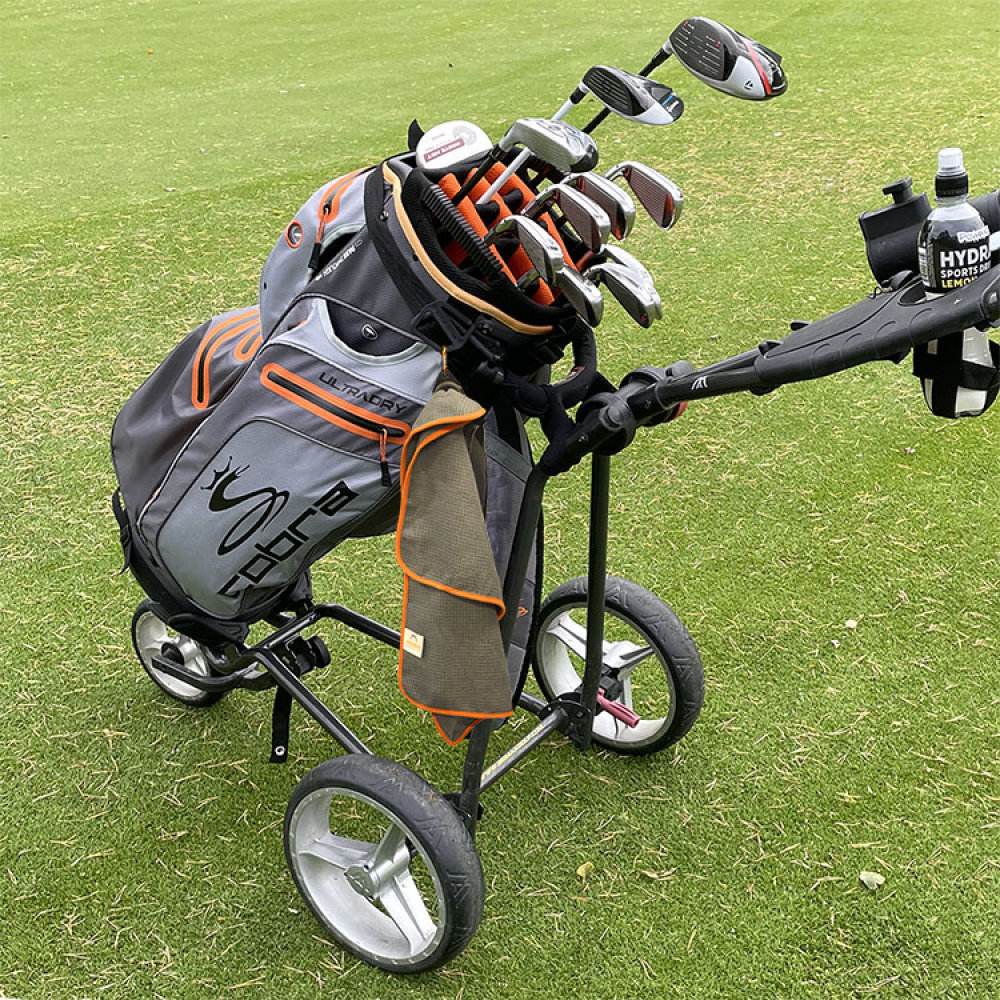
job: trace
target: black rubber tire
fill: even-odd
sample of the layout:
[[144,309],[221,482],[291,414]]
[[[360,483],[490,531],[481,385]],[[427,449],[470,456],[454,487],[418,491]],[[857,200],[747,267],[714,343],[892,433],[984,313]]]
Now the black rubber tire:
[[192,649],[197,647],[198,653],[204,660],[206,669],[209,675],[215,675],[204,655],[201,645],[168,629],[152,609],[152,602],[144,600],[136,607],[131,624],[132,645],[137,657],[147,674],[157,687],[173,700],[192,707],[207,707],[219,701],[228,692],[202,691],[190,685],[184,685],[154,668],[149,658],[150,647],[140,634],[154,619],[168,640],[174,637],[181,639],[185,644],[193,644]]
[[[345,949],[372,966],[396,973],[417,973],[438,967],[465,949],[480,924],[486,890],[480,860],[470,833],[451,804],[421,777],[395,761],[366,754],[349,754],[326,761],[309,772],[294,789],[286,811],[284,837],[286,859],[295,884],[316,919]],[[360,801],[381,811],[394,827],[404,830],[412,859],[416,850],[436,883],[437,934],[416,957],[379,953],[350,935],[342,924],[350,921],[349,911],[358,907],[385,912],[358,891],[329,863],[322,876],[306,876],[297,853],[299,821],[308,823],[307,810],[330,810],[323,793]],[[311,892],[310,877],[325,892],[334,882],[339,886],[327,902],[328,913]]]
[[[594,743],[616,753],[632,756],[652,754],[677,742],[689,732],[698,717],[704,698],[704,674],[699,654],[693,639],[679,618],[661,599],[636,583],[619,577],[609,576],[606,582],[605,611],[623,621],[640,633],[653,649],[669,686],[671,703],[659,729],[630,741],[631,733],[622,728],[623,739],[611,738],[596,731],[606,713],[600,713],[595,721]],[[545,666],[545,632],[558,616],[569,610],[587,608],[587,577],[579,577],[561,584],[543,601],[535,621],[529,646],[535,677],[545,697],[550,700],[574,690],[564,664],[562,689],[555,690],[553,669]],[[581,667],[576,672],[582,684]]]

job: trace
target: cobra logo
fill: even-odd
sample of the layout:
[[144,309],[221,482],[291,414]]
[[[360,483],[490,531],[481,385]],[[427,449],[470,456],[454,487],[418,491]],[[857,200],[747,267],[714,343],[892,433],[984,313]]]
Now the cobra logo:
[[244,543],[253,535],[262,530],[283,510],[289,499],[289,492],[267,487],[240,494],[228,494],[227,491],[250,467],[232,468],[233,461],[230,457],[225,470],[213,470],[213,481],[201,489],[212,493],[208,506],[210,511],[219,512],[248,504],[248,508],[223,538],[218,547],[218,556],[226,555]]

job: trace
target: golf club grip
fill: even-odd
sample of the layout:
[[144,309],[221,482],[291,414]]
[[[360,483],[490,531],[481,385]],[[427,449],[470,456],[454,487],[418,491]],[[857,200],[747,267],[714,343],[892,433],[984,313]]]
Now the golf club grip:
[[429,186],[421,197],[421,201],[448,234],[466,253],[474,265],[490,279],[504,277],[503,268],[475,231],[464,218],[446,194],[438,186]]
[[918,278],[897,291],[874,296],[806,326],[791,334],[756,361],[753,368],[766,387],[821,377],[868,362],[879,360],[899,360],[912,348],[939,338],[986,322],[995,325],[1000,316],[1000,270],[992,269],[968,284],[935,298],[927,298]]

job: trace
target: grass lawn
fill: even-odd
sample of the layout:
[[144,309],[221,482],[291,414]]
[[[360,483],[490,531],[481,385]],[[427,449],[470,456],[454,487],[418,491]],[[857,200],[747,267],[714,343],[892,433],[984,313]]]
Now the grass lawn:
[[[218,311],[254,302],[261,263],[293,212],[324,181],[404,148],[408,122],[469,118],[497,137],[516,116],[551,113],[592,62],[640,67],[682,16],[697,12],[731,22],[783,53],[790,83],[783,99],[758,106],[724,98],[669,63],[658,74],[685,98],[685,117],[664,131],[609,120],[597,134],[606,166],[631,156],[667,172],[685,191],[684,218],[666,235],[641,219],[628,247],[650,267],[665,301],[665,321],[642,331],[610,303],[599,337],[604,372],[617,379],[638,363],[711,362],[855,301],[872,288],[855,216],[884,202],[880,187],[906,174],[927,191],[940,146],[962,145],[975,194],[1000,187],[1000,40],[996,0],[799,4],[718,2],[696,11],[640,2],[613,12],[562,1],[523,9],[401,2],[7,0],[0,16],[0,420],[0,995],[35,1000],[82,998],[536,998],[987,998],[1000,996],[1000,696],[997,688],[1000,494],[998,416],[952,423],[931,417],[907,366],[873,365],[762,397],[730,397],[694,405],[679,423],[644,433],[614,464],[609,570],[655,590],[683,617],[700,648],[708,677],[705,710],[688,738],[662,755],[633,761],[551,740],[488,793],[477,841],[488,887],[484,921],[468,950],[443,970],[407,980],[385,977],[330,945],[294,890],[280,846],[284,806],[298,780],[338,748],[298,712],[288,767],[267,765],[270,700],[239,693],[200,713],[165,700],[134,661],[127,630],[139,589],[121,576],[107,436],[119,406],[185,332]],[[452,790],[462,761],[395,689],[395,655],[356,636],[329,632],[335,662],[313,685],[376,750]],[[343,545],[319,566],[317,592],[398,622],[401,579],[386,538]],[[586,468],[554,481],[547,502],[547,589],[586,570]],[[877,892],[858,884],[862,869],[885,875]]]

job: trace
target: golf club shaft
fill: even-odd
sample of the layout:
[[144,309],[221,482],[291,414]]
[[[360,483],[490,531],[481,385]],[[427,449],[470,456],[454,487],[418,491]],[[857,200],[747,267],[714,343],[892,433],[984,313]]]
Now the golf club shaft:
[[[490,186],[481,198],[477,199],[477,204],[487,204],[491,199],[518,169],[526,163],[532,154],[529,149],[524,148]],[[565,102],[550,120],[555,121],[562,120],[576,104],[571,98]],[[461,197],[465,196],[462,192],[458,192]],[[456,201],[460,200],[460,196],[456,196]],[[474,186],[475,180],[470,187]]]

